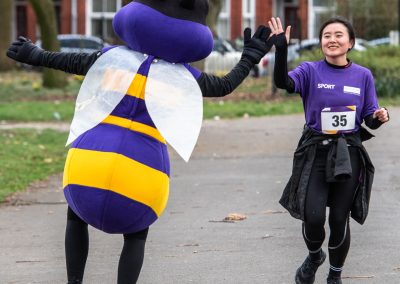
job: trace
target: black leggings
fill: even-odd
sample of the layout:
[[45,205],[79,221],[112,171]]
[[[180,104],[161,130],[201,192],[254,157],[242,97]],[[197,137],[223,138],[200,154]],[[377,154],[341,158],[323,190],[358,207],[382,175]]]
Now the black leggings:
[[329,220],[330,234],[328,246],[329,250],[329,258],[331,266],[338,268],[342,267],[345,261],[350,245],[350,234],[349,219],[350,211],[353,200],[359,181],[361,165],[358,149],[353,147],[349,147],[352,170],[352,176],[348,181],[328,183],[325,177],[325,168],[329,146],[318,146],[317,153],[310,176],[305,204],[305,221],[303,224],[303,237],[310,252],[315,252],[320,249],[325,238],[325,231],[324,226],[326,218],[326,209],[328,202],[330,207],[329,214]]
[[[82,220],[68,207],[67,222],[65,240],[65,248],[68,283],[81,283],[83,276],[89,248],[89,244],[88,225]],[[118,284],[128,284],[136,283],[143,263],[145,244],[148,232],[148,228],[145,229],[136,233],[124,234],[124,243],[119,262],[118,271]]]

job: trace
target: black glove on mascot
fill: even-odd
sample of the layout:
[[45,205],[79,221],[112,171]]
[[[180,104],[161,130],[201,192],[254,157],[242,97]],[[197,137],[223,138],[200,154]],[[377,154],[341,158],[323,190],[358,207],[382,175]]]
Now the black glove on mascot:
[[206,58],[212,50],[213,42],[212,35],[205,22],[208,11],[208,0],[135,0],[118,11],[113,20],[114,32],[125,42],[127,46],[114,46],[92,54],[49,52],[38,48],[22,36],[10,46],[7,55],[15,60],[32,65],[48,67],[86,76],[79,93],[67,144],[72,143],[65,166],[63,182],[64,193],[69,205],[66,243],[68,276],[70,283],[81,283],[88,249],[83,243],[87,243],[87,223],[107,233],[122,233],[125,237],[125,243],[120,262],[118,283],[131,283],[137,279],[143,261],[144,245],[148,228],[164,211],[168,199],[170,166],[166,143],[167,141],[187,162],[196,143],[202,123],[202,97],[220,97],[231,93],[243,80],[252,68],[270,49],[273,43],[269,28],[261,25],[252,37],[250,28],[244,31],[244,50],[240,61],[229,73],[221,78],[201,72],[187,64]]

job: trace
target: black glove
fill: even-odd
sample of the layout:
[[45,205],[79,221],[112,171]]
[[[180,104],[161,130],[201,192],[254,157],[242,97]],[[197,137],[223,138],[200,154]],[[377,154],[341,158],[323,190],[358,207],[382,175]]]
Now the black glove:
[[270,50],[274,43],[275,36],[270,37],[271,32],[270,28],[266,27],[267,26],[260,25],[257,30],[251,38],[251,29],[247,27],[244,31],[244,47],[242,57],[249,60],[254,64],[259,63],[263,56]]
[[32,41],[21,36],[11,44],[7,52],[7,56],[17,61],[28,64],[36,66],[40,65],[42,56],[44,50],[38,47],[31,42]]
[[275,43],[275,48],[278,50],[285,50],[287,47],[288,46],[286,36],[284,32],[280,33],[281,34],[276,35],[274,45]]

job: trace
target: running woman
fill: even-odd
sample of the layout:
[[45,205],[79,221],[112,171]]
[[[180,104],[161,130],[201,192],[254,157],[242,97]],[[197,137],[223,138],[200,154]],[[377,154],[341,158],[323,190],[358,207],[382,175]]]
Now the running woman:
[[276,86],[291,93],[299,93],[303,102],[306,124],[294,156],[292,175],[279,202],[296,218],[302,220],[302,234],[309,252],[304,262],[297,270],[295,276],[295,283],[314,283],[316,271],[326,258],[326,254],[321,248],[325,238],[326,206],[330,207],[329,214],[330,233],[328,246],[330,267],[326,283],[333,284],[342,283],[341,274],[350,245],[350,233],[349,220],[350,216],[359,223],[363,224],[367,216],[374,169],[362,142],[374,136],[360,125],[364,122],[371,129],[376,129],[389,120],[388,110],[379,106],[374,84],[374,80],[370,70],[355,63],[348,59],[348,53],[355,44],[355,32],[350,22],[345,19],[337,17],[329,20],[322,24],[319,34],[320,46],[325,59],[314,62],[304,62],[288,73],[287,68],[287,48],[290,37],[290,25],[284,30],[279,18],[272,18],[268,23],[275,37],[276,52],[275,56],[274,79]]

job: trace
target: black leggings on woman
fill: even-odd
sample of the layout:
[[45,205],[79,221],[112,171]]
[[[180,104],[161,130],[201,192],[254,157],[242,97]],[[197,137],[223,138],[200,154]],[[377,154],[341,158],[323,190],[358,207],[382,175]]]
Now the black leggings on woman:
[[350,245],[350,239],[349,216],[352,203],[359,181],[361,165],[358,149],[354,147],[349,147],[352,170],[352,177],[346,181],[329,183],[326,181],[325,170],[329,146],[318,145],[317,153],[310,176],[305,204],[305,221],[303,224],[303,236],[310,253],[319,251],[325,238],[325,231],[324,226],[326,218],[326,208],[329,200],[329,220],[330,234],[328,246],[329,250],[329,258],[331,267],[341,269],[345,261]]
[[[68,207],[66,234],[65,237],[65,248],[68,283],[81,283],[82,281],[89,248],[89,244],[88,225],[82,220]],[[124,234],[124,244],[119,261],[118,272],[118,284],[128,284],[136,283],[143,263],[145,244],[148,232],[148,228],[135,233],[128,234]]]

